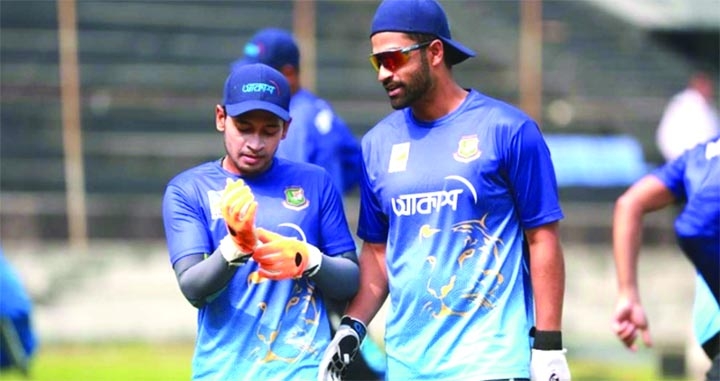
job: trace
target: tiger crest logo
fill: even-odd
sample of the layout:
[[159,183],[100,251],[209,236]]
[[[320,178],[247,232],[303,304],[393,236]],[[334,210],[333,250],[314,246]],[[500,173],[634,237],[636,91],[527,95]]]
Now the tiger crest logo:
[[285,200],[281,203],[287,208],[293,210],[299,211],[304,209],[309,206],[309,201],[305,198],[304,189],[301,187],[294,186],[286,188],[284,192],[285,196]]
[[452,154],[455,160],[460,162],[467,163],[476,159],[480,157],[481,153],[479,149],[479,139],[477,135],[463,136],[458,143],[458,151]]

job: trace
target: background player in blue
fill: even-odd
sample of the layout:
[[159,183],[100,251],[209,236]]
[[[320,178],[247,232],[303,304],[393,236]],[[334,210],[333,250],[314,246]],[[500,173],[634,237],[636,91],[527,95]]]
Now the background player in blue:
[[292,127],[278,149],[277,156],[292,160],[312,163],[322,166],[328,171],[340,190],[345,193],[353,190],[358,186],[361,170],[361,155],[359,142],[342,119],[336,114],[329,103],[301,86],[300,77],[300,58],[299,49],[293,37],[288,31],[277,28],[266,28],[258,31],[245,45],[243,56],[232,64],[234,66],[259,62],[270,66],[281,72],[288,79],[292,94],[290,105],[290,114],[293,120]]
[[[361,201],[358,235],[363,241],[360,257],[361,285],[322,361],[321,379],[338,379],[370,321],[389,296],[385,338],[388,380],[547,380],[570,380],[570,376],[561,341],[561,319],[564,291],[564,261],[558,234],[558,221],[563,217],[550,155],[537,124],[518,109],[473,90],[463,89],[452,77],[451,66],[475,55],[470,49],[451,39],[445,12],[435,0],[383,1],[376,11],[371,27],[372,63],[395,111],[381,121],[362,138],[364,174],[361,184]],[[534,341],[529,334],[535,324]]]
[[[679,246],[691,261],[706,283],[716,304],[720,290],[720,201],[720,136],[684,152],[681,156],[640,179],[617,199],[613,219],[613,245],[618,281],[618,298],[615,309],[613,329],[620,340],[630,349],[635,350],[635,341],[640,334],[646,345],[651,344],[647,320],[641,303],[637,280],[637,266],[642,237],[642,221],[645,214],[670,206],[679,201],[686,204],[674,223]],[[716,352],[713,357],[713,367],[716,374],[720,369],[720,358]]]
[[193,363],[193,380],[315,380],[322,352],[331,339],[330,326],[325,308],[328,299],[344,301],[356,294],[358,283],[358,268],[354,242],[347,225],[340,194],[325,170],[312,164],[294,162],[274,157],[279,142],[285,136],[290,119],[288,111],[290,98],[289,85],[281,73],[262,63],[235,68],[226,79],[223,103],[215,107],[216,129],[223,134],[226,154],[221,158],[184,171],[168,182],[163,201],[163,219],[171,262],[183,294],[198,310],[198,331]]

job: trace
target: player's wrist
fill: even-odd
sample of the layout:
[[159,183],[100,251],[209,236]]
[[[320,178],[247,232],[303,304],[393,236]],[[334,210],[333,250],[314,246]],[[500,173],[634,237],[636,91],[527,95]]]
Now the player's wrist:
[[356,332],[358,336],[360,342],[362,342],[367,333],[367,328],[365,324],[361,321],[355,318],[348,315],[344,315],[341,319],[340,323],[340,327],[346,326]]
[[219,250],[224,259],[227,261],[230,266],[242,266],[248,261],[252,254],[252,252],[245,252],[240,249],[231,235],[228,234],[220,241]]
[[322,263],[323,255],[321,251],[316,247],[312,244],[306,243],[308,255],[308,262],[306,268],[302,274],[309,277],[315,276],[320,269]]
[[562,336],[561,331],[555,331],[537,330],[533,328],[531,334],[534,338],[533,345],[533,349],[542,350],[563,350],[562,341]]

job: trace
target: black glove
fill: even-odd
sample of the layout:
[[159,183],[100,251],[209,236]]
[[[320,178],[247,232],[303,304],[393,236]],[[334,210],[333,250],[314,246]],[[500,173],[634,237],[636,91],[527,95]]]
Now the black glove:
[[341,381],[347,368],[356,355],[365,336],[367,331],[365,324],[356,319],[346,315],[342,317],[339,328],[327,348],[320,363],[318,377],[318,381]]

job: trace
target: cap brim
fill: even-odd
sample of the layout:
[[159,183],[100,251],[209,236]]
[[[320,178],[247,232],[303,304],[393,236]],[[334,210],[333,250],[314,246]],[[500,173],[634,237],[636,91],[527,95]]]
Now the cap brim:
[[289,121],[290,117],[288,111],[272,103],[259,100],[252,100],[246,101],[237,104],[229,105],[225,105],[227,114],[234,117],[253,110],[264,110],[273,113],[285,121]]
[[438,37],[444,44],[448,49],[445,50],[449,53],[449,63],[454,65],[459,63],[471,57],[475,57],[476,53],[472,50],[456,41],[442,37]]

